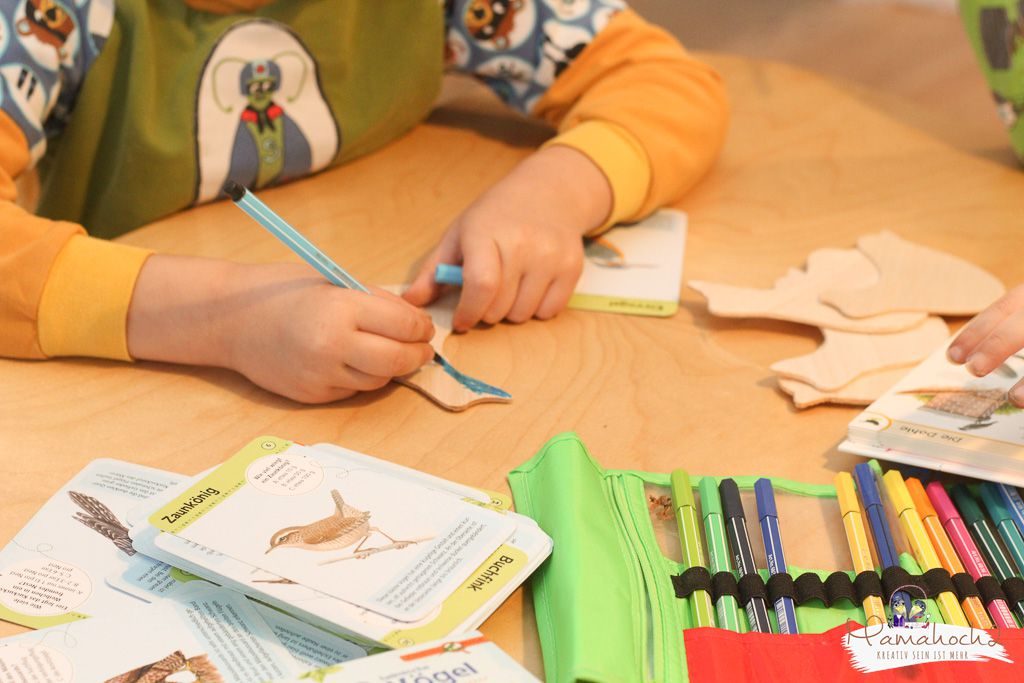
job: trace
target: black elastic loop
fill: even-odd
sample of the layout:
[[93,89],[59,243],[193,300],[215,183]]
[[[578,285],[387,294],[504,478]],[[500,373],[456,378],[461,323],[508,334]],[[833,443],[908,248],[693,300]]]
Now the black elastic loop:
[[826,607],[830,607],[841,599],[845,599],[855,604],[861,604],[856,601],[856,593],[853,582],[846,572],[835,572],[826,577],[824,584],[826,596],[824,603]]
[[933,598],[944,592],[956,592],[956,587],[948,571],[943,568],[937,567],[924,573],[921,577],[926,588],[926,594],[928,598]]
[[1010,604],[1015,605],[1024,600],[1024,579],[1014,576],[1002,582],[1002,588]]
[[892,595],[899,590],[909,585],[917,587],[923,592],[924,588],[918,585],[916,578],[912,576],[905,570],[901,567],[893,566],[883,570],[881,576],[881,582],[883,589],[882,597],[886,605],[890,603]]
[[696,590],[710,591],[712,587],[711,576],[706,568],[699,566],[695,566],[687,569],[680,575],[671,576],[677,599],[687,597]]
[[793,579],[794,591],[794,602],[799,605],[815,599],[825,602],[827,598],[825,585],[817,574],[811,573],[805,573]]
[[787,597],[793,600],[796,596],[796,592],[793,577],[787,573],[781,573],[770,576],[766,583],[767,593],[771,603],[775,603],[780,597]]
[[961,572],[953,575],[951,578],[958,599],[961,603],[967,598],[972,597],[976,598],[980,597],[980,592],[972,577],[969,574]]
[[883,585],[881,579],[875,571],[868,570],[858,574],[853,581],[857,604],[862,604],[867,597],[871,596],[878,597],[882,597],[883,593]]
[[722,571],[715,574],[711,577],[711,593],[713,602],[717,603],[720,597],[728,595],[738,599],[740,595],[738,584],[736,579],[732,572]]
[[767,600],[768,595],[765,583],[759,574],[752,573],[746,575],[739,579],[738,586],[740,597],[740,606],[745,607],[753,597],[758,597]]
[[995,577],[990,575],[979,578],[976,582],[982,601],[986,606],[995,600],[999,599],[1006,601],[1007,597],[998,581]]

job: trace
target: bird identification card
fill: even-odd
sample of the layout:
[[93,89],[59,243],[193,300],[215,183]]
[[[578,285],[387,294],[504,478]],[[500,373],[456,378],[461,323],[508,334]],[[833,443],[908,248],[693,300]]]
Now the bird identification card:
[[584,268],[568,307],[577,309],[660,317],[673,316],[678,310],[683,271],[683,260],[687,228],[687,215],[681,211],[665,209],[636,224],[616,227],[596,238],[585,240]]
[[274,437],[260,437],[148,518],[152,526],[271,573],[393,619],[408,621],[421,619],[440,604],[514,532],[515,523],[503,515],[436,490],[366,468],[324,465],[316,450]]
[[32,628],[43,628],[95,616],[115,615],[143,606],[147,598],[145,591],[111,586],[106,579],[118,576],[130,568],[143,572],[159,563],[136,552],[130,541],[126,519],[128,510],[186,477],[138,465],[107,459],[99,459],[92,462],[52,496],[30,521],[0,553],[0,618]]
[[201,588],[183,593],[175,599],[138,607],[129,618],[102,617],[64,624],[3,639],[0,643],[0,680],[54,683],[128,683],[140,681],[195,681],[227,683],[248,683],[298,675],[306,666],[291,656],[253,605],[240,594],[205,584]]

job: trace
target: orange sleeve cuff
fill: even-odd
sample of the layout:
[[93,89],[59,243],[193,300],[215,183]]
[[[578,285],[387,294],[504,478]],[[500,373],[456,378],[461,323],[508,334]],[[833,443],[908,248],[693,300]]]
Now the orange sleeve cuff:
[[599,120],[589,120],[567,130],[547,142],[544,146],[561,145],[573,148],[587,156],[603,173],[611,186],[613,197],[613,205],[610,213],[603,225],[589,232],[588,236],[599,234],[617,223],[633,219],[639,212],[647,199],[651,178],[651,166],[647,154],[638,140],[623,127],[613,123]]
[[612,215],[607,223],[638,220],[659,207],[674,203],[709,170],[723,143],[729,115],[725,87],[715,71],[690,55],[672,36],[628,9],[617,13],[536,103],[531,113],[558,127],[559,135],[547,144],[566,144],[587,155],[604,173],[614,192]]
[[131,361],[127,345],[127,315],[137,277],[150,251],[132,246],[76,235],[69,240],[54,261],[39,304],[38,325],[39,346],[46,356],[84,356]]

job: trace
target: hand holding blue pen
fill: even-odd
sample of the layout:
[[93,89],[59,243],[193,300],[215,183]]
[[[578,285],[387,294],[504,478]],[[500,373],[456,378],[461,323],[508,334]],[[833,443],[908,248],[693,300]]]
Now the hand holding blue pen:
[[[357,280],[245,188],[229,180],[224,187],[225,193],[244,211],[332,283],[341,288],[354,290],[367,294],[372,293]],[[448,375],[474,394],[501,399],[511,399],[510,394],[498,388],[459,372],[439,353],[433,352],[433,359]],[[372,358],[373,350],[364,342],[365,363],[375,369],[391,368]],[[362,324],[362,331],[373,331],[385,321],[368,321]],[[374,377],[385,380],[371,387],[378,388],[395,376],[386,371]],[[423,361],[400,374],[407,374],[422,365]],[[380,350],[381,344],[377,343],[376,347]]]

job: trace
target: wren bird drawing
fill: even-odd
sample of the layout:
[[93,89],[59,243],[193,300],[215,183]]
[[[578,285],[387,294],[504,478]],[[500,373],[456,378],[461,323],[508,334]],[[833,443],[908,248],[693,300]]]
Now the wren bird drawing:
[[[330,551],[346,549],[354,545],[351,556],[337,559],[364,559],[374,554],[390,550],[399,550],[431,539],[398,540],[377,527],[370,524],[371,512],[357,509],[345,503],[343,498],[337,490],[332,490],[331,494],[336,508],[332,515],[305,525],[285,527],[275,532],[271,538],[266,554],[278,548],[296,548],[315,551]],[[390,544],[374,547],[364,547],[373,533],[377,533],[389,540]]]

